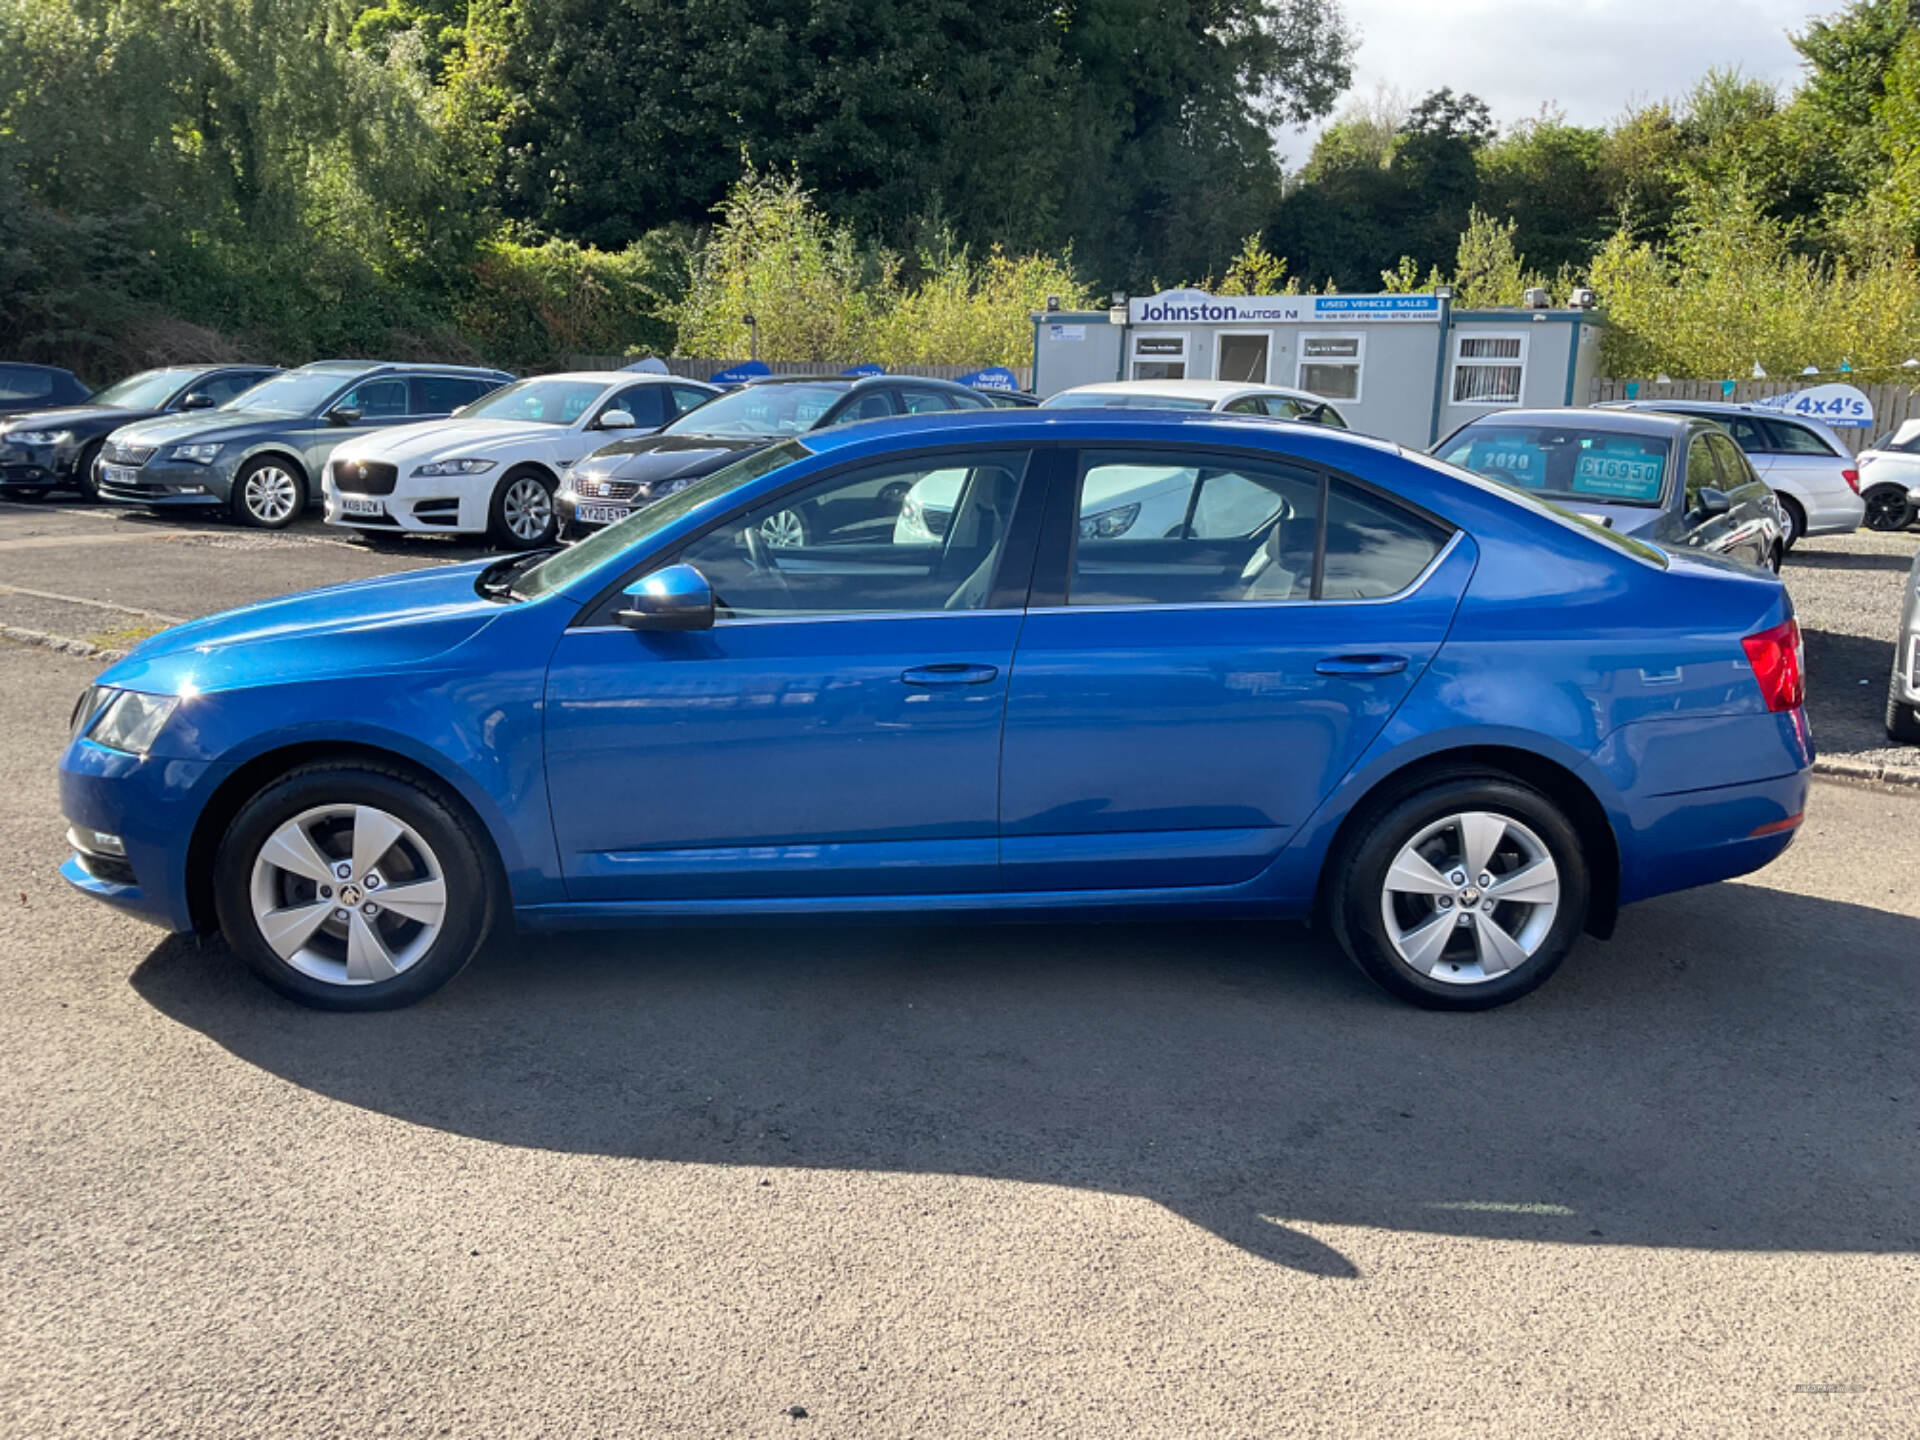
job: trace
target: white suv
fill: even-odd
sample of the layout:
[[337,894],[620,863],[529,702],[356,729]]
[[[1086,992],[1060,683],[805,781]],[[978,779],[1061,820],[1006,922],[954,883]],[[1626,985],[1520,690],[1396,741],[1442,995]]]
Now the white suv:
[[575,372],[541,376],[505,385],[441,422],[380,431],[345,443],[334,451],[324,477],[327,524],[369,533],[453,535],[487,533],[503,548],[530,549],[554,543],[557,516],[553,498],[561,473],[614,434],[646,435],[720,392],[715,386],[676,377],[625,372]]
[[1311,392],[1280,386],[1223,381],[1182,379],[1119,381],[1084,385],[1053,394],[1042,402],[1041,408],[1135,408],[1202,411],[1295,420],[1348,429],[1347,421],[1333,405]]
[[1833,430],[1818,421],[1788,415],[1756,405],[1727,402],[1638,400],[1629,402],[1608,402],[1597,408],[1648,410],[1712,419],[1728,430],[1760,476],[1777,494],[1784,519],[1783,546],[1789,550],[1802,535],[1850,533],[1861,524],[1865,511],[1861,473],[1853,456]]

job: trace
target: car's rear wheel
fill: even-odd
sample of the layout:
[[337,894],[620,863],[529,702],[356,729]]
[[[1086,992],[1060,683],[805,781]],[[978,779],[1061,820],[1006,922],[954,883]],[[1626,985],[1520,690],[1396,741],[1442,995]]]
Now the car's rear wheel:
[[1906,487],[1896,484],[1883,484],[1868,488],[1863,497],[1865,507],[1863,519],[1866,526],[1874,531],[1893,532],[1904,530],[1913,518],[1913,508],[1908,500]]
[[493,541],[505,548],[519,550],[533,549],[553,544],[556,533],[558,518],[554,497],[555,484],[552,478],[539,470],[528,468],[509,472],[497,486],[490,504],[489,527]]
[[1920,745],[1920,709],[1902,699],[1897,674],[1890,677],[1885,713],[1885,730],[1890,739],[1898,743]]
[[1512,1001],[1543,983],[1571,950],[1585,924],[1591,882],[1577,832],[1561,810],[1542,793],[1505,776],[1458,775],[1432,782],[1364,818],[1349,842],[1329,860],[1336,878],[1329,898],[1336,935],[1361,969],[1391,993],[1432,1009],[1481,1009]]
[[230,503],[234,518],[244,524],[257,528],[277,530],[286,528],[304,512],[307,497],[304,477],[295,472],[289,463],[269,455],[250,462],[235,476]]
[[1806,521],[1804,512],[1798,502],[1782,493],[1778,497],[1783,522],[1782,541],[1783,551],[1791,551],[1805,532]]
[[418,1000],[443,985],[471,960],[489,931],[495,903],[483,837],[456,806],[406,776],[369,765],[320,762],[294,770],[253,797],[236,816],[216,858],[213,895],[222,932],[255,973],[283,994],[321,1008],[352,1010],[391,1008]]

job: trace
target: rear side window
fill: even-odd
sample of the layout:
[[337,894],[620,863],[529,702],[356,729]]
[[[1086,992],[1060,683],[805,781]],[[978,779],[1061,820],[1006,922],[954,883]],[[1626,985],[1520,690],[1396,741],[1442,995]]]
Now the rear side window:
[[1829,444],[1820,436],[1804,427],[1780,420],[1767,419],[1755,422],[1764,430],[1768,438],[1767,449],[1775,453],[1826,456],[1832,456],[1834,452]]
[[1081,462],[1068,605],[1125,606],[1380,598],[1402,591],[1420,575],[1446,541],[1446,530],[1358,487],[1282,461],[1151,452],[1088,452]]
[[498,387],[492,383],[469,378],[431,375],[413,377],[410,382],[412,394],[412,414],[443,415],[471,403]]

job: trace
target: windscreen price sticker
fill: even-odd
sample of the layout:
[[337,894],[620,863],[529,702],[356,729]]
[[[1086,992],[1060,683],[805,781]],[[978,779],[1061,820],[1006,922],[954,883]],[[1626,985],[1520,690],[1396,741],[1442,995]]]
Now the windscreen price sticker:
[[1575,489],[1584,493],[1642,500],[1657,499],[1663,465],[1658,458],[1630,457],[1590,453],[1580,456],[1575,469]]

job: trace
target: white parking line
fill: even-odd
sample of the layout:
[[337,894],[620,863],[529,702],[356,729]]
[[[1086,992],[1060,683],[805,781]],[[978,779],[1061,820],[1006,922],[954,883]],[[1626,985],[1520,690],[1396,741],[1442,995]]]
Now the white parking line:
[[0,595],[15,595],[61,603],[105,609],[173,625],[185,623],[185,618],[147,609],[59,593],[0,583]]

